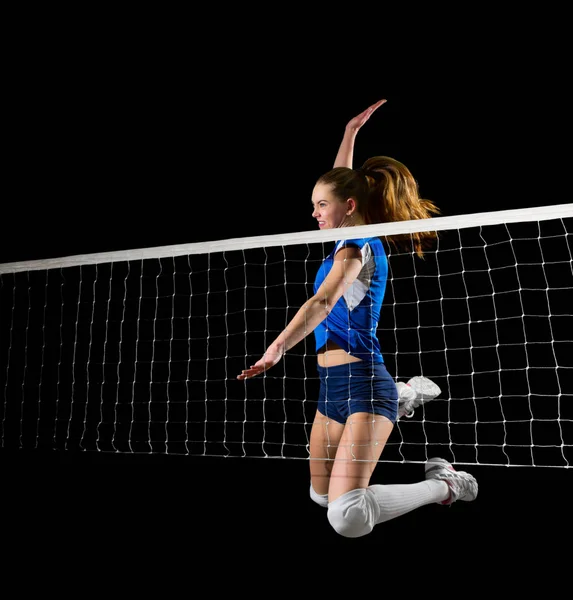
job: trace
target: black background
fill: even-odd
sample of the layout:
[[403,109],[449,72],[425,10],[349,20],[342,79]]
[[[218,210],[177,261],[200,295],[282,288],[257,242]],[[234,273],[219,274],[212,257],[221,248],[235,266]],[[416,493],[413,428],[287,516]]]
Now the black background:
[[[189,16],[177,24],[178,14],[156,21],[153,14],[74,16],[70,27],[53,15],[22,21],[14,40],[7,73],[9,110],[0,260],[6,262],[241,237],[312,230],[310,195],[316,177],[331,166],[347,120],[383,96],[388,99],[358,135],[355,164],[374,154],[389,154],[409,165],[424,195],[437,202],[444,216],[570,203],[568,147],[570,112],[564,89],[564,61],[558,34],[542,45],[528,27],[520,35],[486,19],[471,37],[464,22],[452,33],[426,31],[424,39],[403,30],[400,42],[370,35],[345,37],[346,24],[313,24],[281,15],[282,30],[267,14],[262,27],[252,26],[247,11],[210,20]],[[134,588],[156,578],[164,584],[181,579],[194,594],[200,582],[242,593],[276,593],[282,589],[328,593],[344,582],[375,588],[370,580],[392,582],[404,591],[415,583],[449,595],[448,580],[455,572],[475,586],[497,575],[503,584],[516,585],[551,570],[551,579],[564,577],[566,539],[571,532],[571,475],[568,469],[468,466],[481,485],[476,503],[425,507],[378,527],[367,538],[346,541],[331,530],[323,510],[308,499],[308,466],[305,462],[274,459],[218,459],[152,455],[42,453],[2,451],[4,541],[16,565],[51,565],[47,572],[66,581],[72,568],[84,583],[111,581],[110,575],[127,575]],[[408,483],[422,479],[421,466],[380,464],[374,483]]]

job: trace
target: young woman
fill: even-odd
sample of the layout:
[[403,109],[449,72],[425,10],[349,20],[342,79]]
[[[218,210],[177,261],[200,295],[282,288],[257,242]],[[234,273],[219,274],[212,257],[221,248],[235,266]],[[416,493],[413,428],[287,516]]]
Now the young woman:
[[[311,499],[328,509],[327,517],[335,531],[346,537],[359,537],[370,533],[374,526],[430,503],[450,504],[457,500],[475,500],[478,489],[477,482],[469,473],[457,471],[445,459],[433,458],[426,463],[424,480],[418,483],[394,485],[370,485],[370,480],[399,414],[399,396],[396,383],[386,369],[377,332],[378,323],[386,286],[388,264],[384,247],[379,237],[340,240],[320,266],[315,279],[314,292],[257,362],[237,377],[242,380],[261,374],[278,363],[286,352],[312,332],[315,336],[320,387],[318,406],[311,432],[310,451]],[[320,229],[351,227],[376,223],[429,218],[440,211],[431,201],[420,198],[416,181],[406,166],[391,157],[378,156],[367,159],[360,169],[352,170],[354,142],[357,132],[386,100],[380,100],[348,122],[333,168],[318,179],[312,192],[313,215]],[[405,398],[400,415],[439,394],[439,388],[428,379],[419,376],[400,386]],[[426,232],[390,239],[391,244],[413,250],[421,257],[428,244],[435,240],[435,232]]]

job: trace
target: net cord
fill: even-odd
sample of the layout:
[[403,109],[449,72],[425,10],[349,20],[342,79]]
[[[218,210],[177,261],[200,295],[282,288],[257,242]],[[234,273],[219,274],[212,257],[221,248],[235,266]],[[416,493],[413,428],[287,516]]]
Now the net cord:
[[350,228],[340,228],[320,231],[316,230],[283,234],[228,239],[208,242],[203,242],[88,254],[28,261],[23,261],[0,264],[0,274],[97,264],[211,253],[241,250],[252,248],[294,245],[304,243],[317,243],[354,238],[377,236],[381,237],[414,232],[456,230],[478,226],[549,220],[573,217],[573,203],[546,206],[452,216],[359,226]]

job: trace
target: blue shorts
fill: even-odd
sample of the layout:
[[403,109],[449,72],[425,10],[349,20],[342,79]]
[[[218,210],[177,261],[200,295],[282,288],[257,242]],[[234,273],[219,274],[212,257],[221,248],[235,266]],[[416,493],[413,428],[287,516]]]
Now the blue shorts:
[[361,412],[382,415],[395,423],[397,418],[398,400],[398,392],[394,381],[383,363],[373,364],[369,362],[362,361],[329,367],[317,366],[320,379],[320,387],[319,398],[317,407],[320,413],[344,425],[350,414]]

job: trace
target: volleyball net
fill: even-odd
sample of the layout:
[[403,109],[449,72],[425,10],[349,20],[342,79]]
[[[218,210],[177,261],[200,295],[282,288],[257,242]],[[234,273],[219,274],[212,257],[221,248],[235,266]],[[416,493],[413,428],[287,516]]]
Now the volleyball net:
[[435,454],[458,464],[569,467],[573,464],[573,203],[553,206],[320,231],[256,237],[4,264],[0,265],[0,411],[2,447],[109,452],[308,459],[310,429],[317,405],[319,387],[313,333],[289,351],[278,365],[257,377],[241,382],[235,376],[259,358],[311,294],[316,271],[337,240],[377,235],[386,243],[392,236],[427,230],[438,232],[436,244],[421,260],[413,251],[399,251],[387,242],[389,273],[378,333],[387,369],[399,382],[421,374],[438,384],[443,393],[396,423],[380,462],[424,462]]

